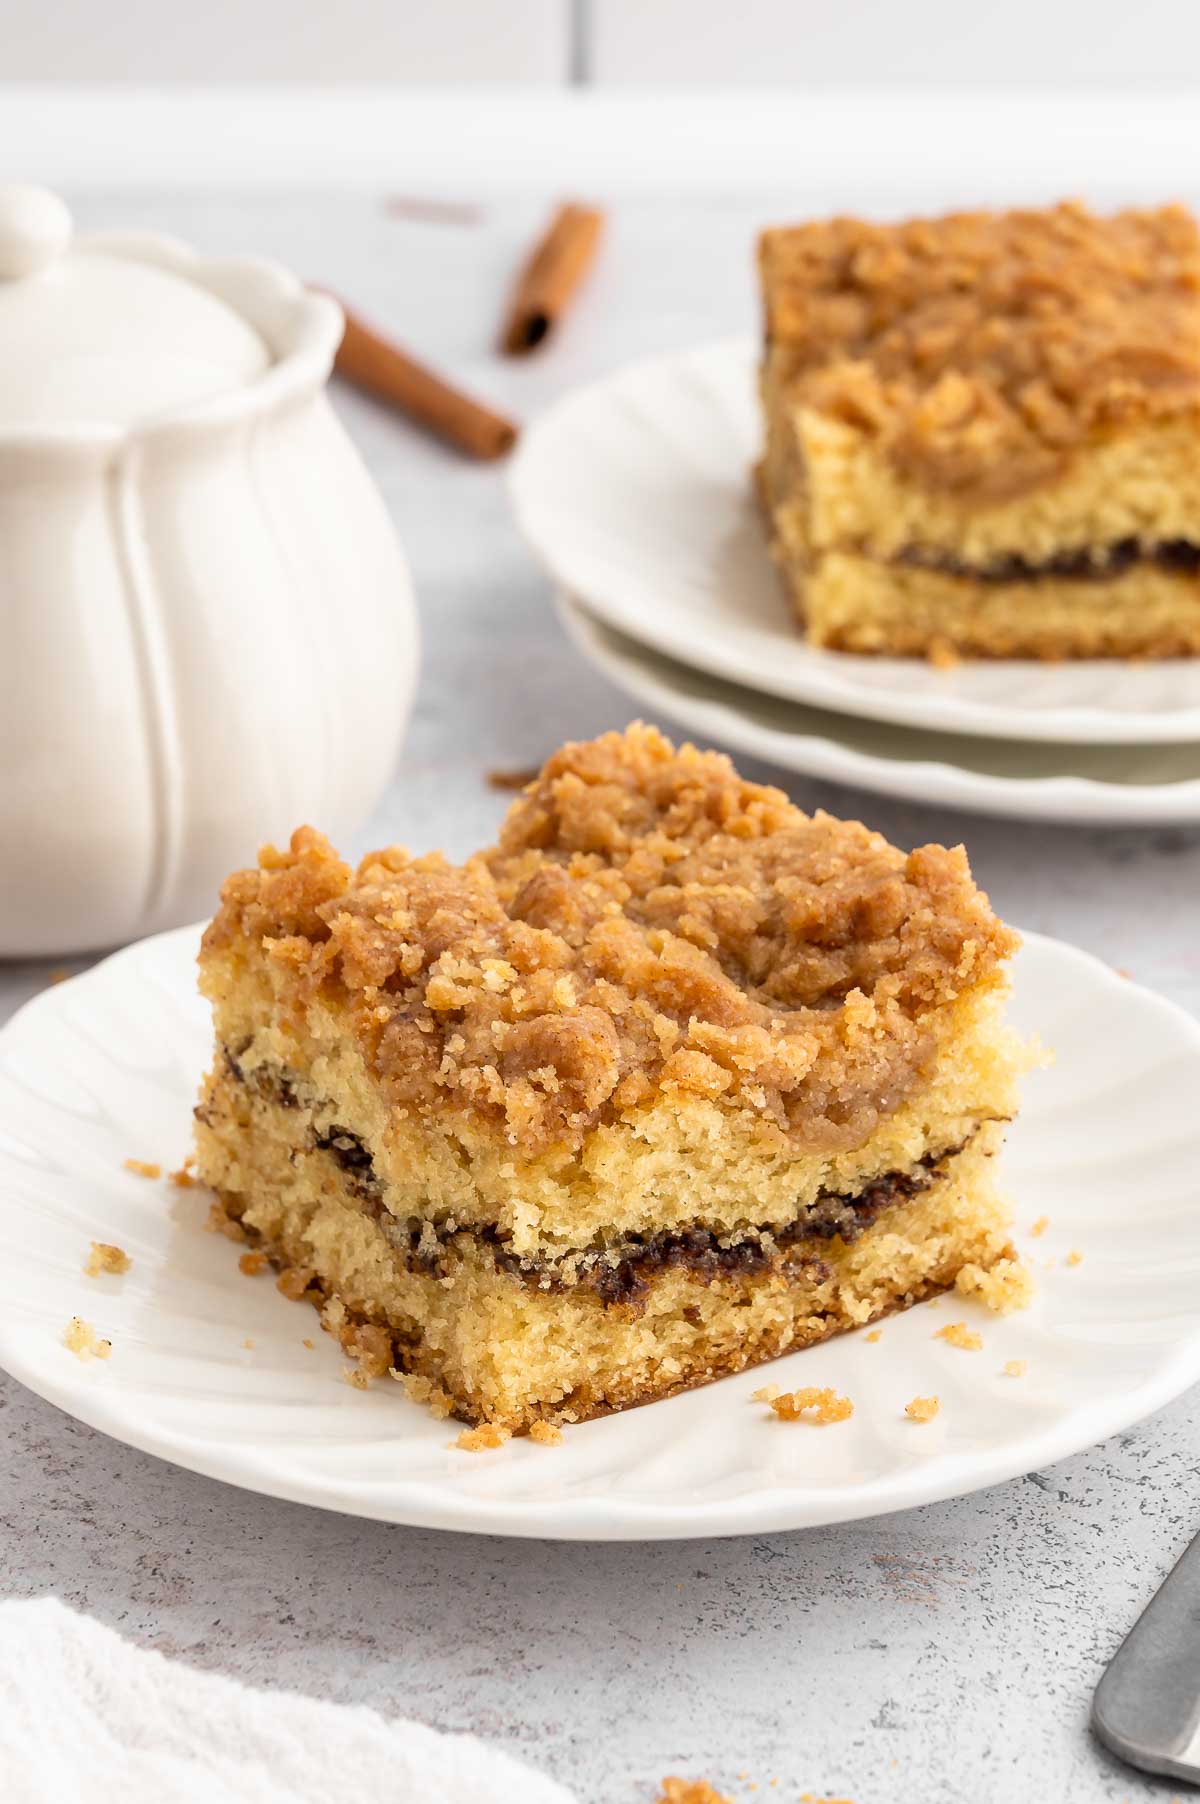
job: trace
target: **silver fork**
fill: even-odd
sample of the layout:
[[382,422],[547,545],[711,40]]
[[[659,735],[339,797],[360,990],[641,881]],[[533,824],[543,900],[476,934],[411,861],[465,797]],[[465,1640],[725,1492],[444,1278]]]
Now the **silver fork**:
[[1200,1783],[1200,1534],[1181,1556],[1121,1645],[1101,1679],[1093,1699],[1092,1726],[1099,1739],[1124,1761],[1144,1770]]

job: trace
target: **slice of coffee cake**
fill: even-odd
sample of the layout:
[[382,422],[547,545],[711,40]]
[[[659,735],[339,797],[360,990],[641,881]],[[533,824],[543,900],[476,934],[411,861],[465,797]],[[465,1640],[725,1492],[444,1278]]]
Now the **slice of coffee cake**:
[[1071,203],[1038,211],[961,214],[881,226],[847,218],[766,232],[759,243],[766,340],[761,376],[768,442],[759,478],[778,559],[809,638],[820,645],[860,652],[1016,657],[1170,656],[1200,653],[1200,233],[1185,209],[1132,210],[1101,218]]
[[199,1169],[229,1216],[284,1269],[280,1287],[325,1302],[325,1320],[377,1371],[392,1365],[440,1391],[463,1418],[521,1429],[536,1420],[574,1421],[734,1372],[909,1304],[1008,1253],[1008,1215],[993,1186],[992,1159],[1015,1100],[1019,1048],[1002,1022],[1003,960],[1016,943],[972,882],[964,853],[930,846],[906,856],[860,825],[801,813],[781,792],[740,780],[729,761],[638,727],[558,751],[511,809],[496,847],[461,866],[389,848],[351,868],[310,828],[229,879],[201,953],[201,986],[213,1005],[218,1049],[196,1116]]

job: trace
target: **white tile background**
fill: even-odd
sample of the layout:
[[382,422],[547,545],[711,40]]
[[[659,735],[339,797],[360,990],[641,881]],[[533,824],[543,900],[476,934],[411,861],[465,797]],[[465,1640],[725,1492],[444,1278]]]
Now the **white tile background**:
[[196,0],[0,0],[0,83],[447,82],[616,85],[969,83],[1175,85],[1200,79],[1200,4],[1195,0],[843,0],[539,0]]

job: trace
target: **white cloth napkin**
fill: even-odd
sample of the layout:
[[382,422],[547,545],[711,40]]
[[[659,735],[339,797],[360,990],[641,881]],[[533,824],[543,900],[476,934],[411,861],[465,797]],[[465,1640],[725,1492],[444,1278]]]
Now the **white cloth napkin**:
[[315,1701],[293,1693],[256,1691],[226,1678],[197,1671],[126,1642],[116,1633],[50,1599],[0,1605],[0,1794],[5,1804],[61,1804],[81,1798],[93,1804],[553,1804],[575,1804],[563,1787],[469,1735],[443,1735],[410,1720],[386,1721],[368,1708]]

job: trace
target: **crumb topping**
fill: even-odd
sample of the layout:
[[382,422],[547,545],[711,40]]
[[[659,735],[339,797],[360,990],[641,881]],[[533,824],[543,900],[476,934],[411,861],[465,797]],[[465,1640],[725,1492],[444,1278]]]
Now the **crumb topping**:
[[511,1437],[511,1430],[498,1424],[484,1423],[477,1427],[463,1430],[452,1445],[457,1448],[468,1451],[482,1451],[502,1447]]
[[149,1162],[134,1158],[126,1158],[123,1163],[123,1168],[133,1174],[146,1179],[159,1179],[162,1174],[161,1164]]
[[998,501],[1056,479],[1089,435],[1132,422],[1184,414],[1200,407],[1200,237],[1191,215],[1180,205],[1099,217],[1073,201],[1043,210],[960,214],[883,226],[849,218],[765,232],[759,245],[768,337],[800,399],[866,433],[905,476],[976,502]]
[[819,1425],[827,1425],[843,1421],[852,1416],[854,1406],[850,1399],[840,1395],[831,1387],[804,1387],[791,1393],[785,1392],[768,1399],[770,1408],[782,1419],[792,1421],[804,1419]]
[[130,1269],[132,1262],[128,1254],[118,1246],[111,1244],[91,1241],[89,1257],[84,1267],[85,1275],[94,1277],[103,1274],[122,1275]]
[[112,1348],[111,1341],[98,1336],[93,1324],[75,1315],[67,1325],[63,1337],[63,1345],[80,1360],[85,1363],[93,1358],[103,1360],[110,1356]]
[[766,1122],[831,1151],[856,1147],[922,1078],[932,1054],[929,1015],[990,975],[1016,943],[972,881],[964,852],[928,845],[906,856],[864,826],[800,812],[780,791],[743,781],[724,756],[671,745],[644,725],[560,749],[510,811],[496,847],[456,868],[436,854],[414,859],[398,848],[368,854],[354,873],[312,828],[298,829],[287,852],[264,848],[258,867],[229,878],[201,960],[261,942],[284,999],[344,1009],[389,1102],[400,1113],[471,1112],[495,1125],[523,1152],[581,1140],[590,1127],[664,1096],[700,1096],[756,1111]]
[[1032,1273],[1027,1265],[1014,1257],[1004,1257],[987,1268],[971,1263],[963,1266],[956,1277],[955,1288],[962,1296],[982,1303],[993,1312],[1003,1315],[1027,1306],[1034,1295],[1035,1285]]
[[940,1399],[935,1396],[915,1396],[905,1407],[905,1415],[915,1422],[924,1423],[933,1420],[940,1411]]
[[529,1438],[540,1444],[550,1446],[556,1446],[561,1444],[563,1437],[560,1429],[555,1424],[539,1419],[531,1423],[529,1430]]
[[975,1331],[968,1329],[965,1321],[945,1324],[933,1337],[944,1341],[948,1344],[962,1350],[972,1351],[981,1349],[983,1343],[980,1335]]

